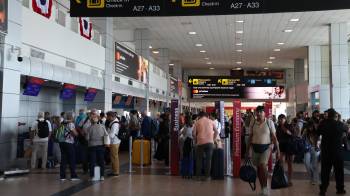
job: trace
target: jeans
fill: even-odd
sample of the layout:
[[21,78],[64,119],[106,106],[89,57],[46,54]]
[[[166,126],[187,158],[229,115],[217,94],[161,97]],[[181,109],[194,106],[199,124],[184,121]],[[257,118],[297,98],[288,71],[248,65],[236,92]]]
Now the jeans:
[[84,144],[78,143],[76,146],[76,155],[78,159],[78,163],[82,164],[83,172],[86,173],[88,172],[88,166],[89,168],[88,162],[89,158],[88,160],[88,146]]
[[310,180],[315,183],[318,183],[319,181],[319,175],[318,162],[318,158],[320,153],[316,151],[316,148],[314,147],[312,147],[310,151],[305,153],[304,158],[304,162],[306,169],[310,176]]
[[112,144],[110,148],[110,155],[111,159],[113,174],[118,174],[118,176],[120,172],[119,159],[119,145],[121,144]]
[[66,174],[65,172],[67,164],[68,163],[70,167],[71,178],[77,178],[76,169],[76,163],[75,148],[74,144],[67,143],[61,142],[63,143],[59,143],[61,151],[61,158],[60,173],[60,177],[61,179],[65,179],[66,178]]
[[36,168],[37,160],[39,152],[40,152],[39,158],[40,156],[42,159],[42,164],[41,168],[44,169],[46,168],[47,161],[48,147],[48,143],[47,141],[45,142],[35,142],[33,143],[33,147],[31,161],[31,168],[34,169]]
[[204,170],[204,174],[207,179],[210,175],[211,167],[212,157],[214,146],[214,144],[212,143],[209,143],[205,144],[196,146],[196,176],[202,176],[203,159],[204,161],[204,166],[205,166]]
[[90,146],[89,148],[90,166],[90,177],[94,177],[94,168],[97,164],[100,168],[100,174],[102,178],[104,175],[104,166],[105,166],[104,162],[105,146],[101,145],[99,146]]

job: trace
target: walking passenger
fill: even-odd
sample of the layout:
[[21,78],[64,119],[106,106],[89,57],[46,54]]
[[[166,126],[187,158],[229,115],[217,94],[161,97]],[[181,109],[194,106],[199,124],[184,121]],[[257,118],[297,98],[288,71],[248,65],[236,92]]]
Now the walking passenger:
[[322,136],[321,147],[321,180],[320,191],[319,195],[323,196],[326,192],[329,184],[330,173],[333,166],[335,174],[337,194],[346,194],[344,187],[344,160],[342,154],[343,149],[342,145],[344,140],[344,135],[349,129],[342,123],[337,121],[337,112],[333,109],[327,110],[328,116],[326,120],[321,123],[318,128],[317,133]]
[[252,158],[253,164],[257,167],[258,177],[261,187],[262,191],[261,195],[268,195],[267,181],[267,177],[268,173],[267,170],[267,166],[269,158],[271,151],[271,142],[277,147],[276,155],[276,159],[279,160],[280,154],[279,144],[276,135],[276,130],[273,122],[265,117],[264,107],[259,105],[256,109],[257,118],[251,122],[250,127],[250,135],[248,152],[250,155],[251,148],[253,148],[252,153]]
[[[193,127],[193,137],[195,138],[196,144],[196,176],[202,180],[205,181],[209,179],[209,177],[211,169],[211,165],[212,157],[214,146],[214,141],[218,134],[219,134],[213,121],[208,118],[208,114],[204,112],[200,112],[199,114],[199,118],[196,122]],[[205,161],[204,175],[202,174],[203,160]]]
[[107,112],[107,119],[110,123],[108,127],[107,131],[111,140],[110,151],[110,158],[112,166],[112,173],[109,175],[114,176],[119,176],[120,172],[119,155],[119,149],[121,141],[118,137],[118,136],[120,125],[119,121],[115,112],[109,111],[111,112]]
[[310,183],[313,185],[319,184],[319,178],[318,159],[320,154],[319,145],[319,137],[317,133],[315,127],[317,126],[313,123],[316,121],[312,120],[314,121],[309,121],[305,127],[303,133],[303,138],[308,145],[310,145],[310,149],[309,149],[305,152],[304,159],[306,169],[310,176]]

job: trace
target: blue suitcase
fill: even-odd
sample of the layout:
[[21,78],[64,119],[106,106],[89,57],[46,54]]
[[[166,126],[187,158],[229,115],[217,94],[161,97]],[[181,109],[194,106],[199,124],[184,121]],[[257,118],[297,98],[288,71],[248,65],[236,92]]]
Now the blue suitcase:
[[193,177],[194,173],[194,162],[192,157],[184,157],[181,161],[181,176],[184,178],[189,178],[189,179]]

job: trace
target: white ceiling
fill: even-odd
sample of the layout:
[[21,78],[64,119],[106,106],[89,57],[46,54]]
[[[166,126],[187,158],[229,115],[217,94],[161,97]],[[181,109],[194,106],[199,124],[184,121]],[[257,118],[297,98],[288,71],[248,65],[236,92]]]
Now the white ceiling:
[[[257,68],[269,67],[272,68],[282,68],[293,67],[293,59],[300,58],[306,58],[307,54],[306,46],[311,45],[323,45],[328,44],[328,24],[333,23],[346,22],[350,22],[350,10],[339,10],[335,11],[309,12],[290,13],[243,15],[215,16],[166,17],[151,17],[115,18],[115,28],[119,30],[133,30],[139,28],[148,28],[151,33],[151,45],[155,48],[169,48],[172,61],[180,61],[185,68],[207,68],[211,67],[220,68],[248,67]],[[272,64],[267,64],[270,56],[276,57]],[[299,18],[300,22],[290,22],[290,18]],[[213,65],[207,65],[208,60],[203,59],[208,56]],[[289,33],[282,32],[285,29],[293,29],[293,32]],[[189,35],[188,31],[195,31],[198,35]],[[244,34],[236,34],[236,30],[243,30]],[[285,42],[284,46],[278,46],[277,42]],[[274,48],[280,48],[281,52],[273,52]],[[203,44],[203,47],[196,47],[197,42]],[[244,23],[236,23],[235,20],[244,20]],[[243,46],[236,46],[237,42],[242,42]],[[238,49],[243,49],[242,53],[235,52]],[[200,53],[199,50],[206,50],[206,53]],[[241,65],[236,64],[237,61],[242,61]]]

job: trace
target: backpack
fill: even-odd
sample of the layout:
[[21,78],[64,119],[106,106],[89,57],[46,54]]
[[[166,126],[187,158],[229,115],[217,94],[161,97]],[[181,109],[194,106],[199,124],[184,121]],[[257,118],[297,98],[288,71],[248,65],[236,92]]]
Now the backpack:
[[130,130],[140,130],[140,123],[137,117],[133,116],[132,115],[130,119],[130,123],[129,127],[130,125]]
[[151,120],[151,137],[155,137],[158,133],[158,125],[156,120],[152,119]]
[[42,121],[37,120],[38,124],[37,126],[38,128],[38,137],[41,138],[47,138],[49,135],[49,125],[47,121],[46,120]]
[[184,142],[183,149],[182,148],[183,152],[183,157],[190,157],[192,153],[193,145],[193,140],[191,138],[187,137]]
[[119,125],[119,129],[118,134],[114,135],[117,136],[117,138],[123,141],[127,140],[129,137],[129,133],[125,126],[121,126],[123,125],[118,121],[114,121],[109,124],[109,129],[111,129],[114,124],[118,123]]
[[65,142],[65,132],[66,130],[64,125],[61,125],[61,126],[57,128],[54,132],[54,141],[57,142]]

